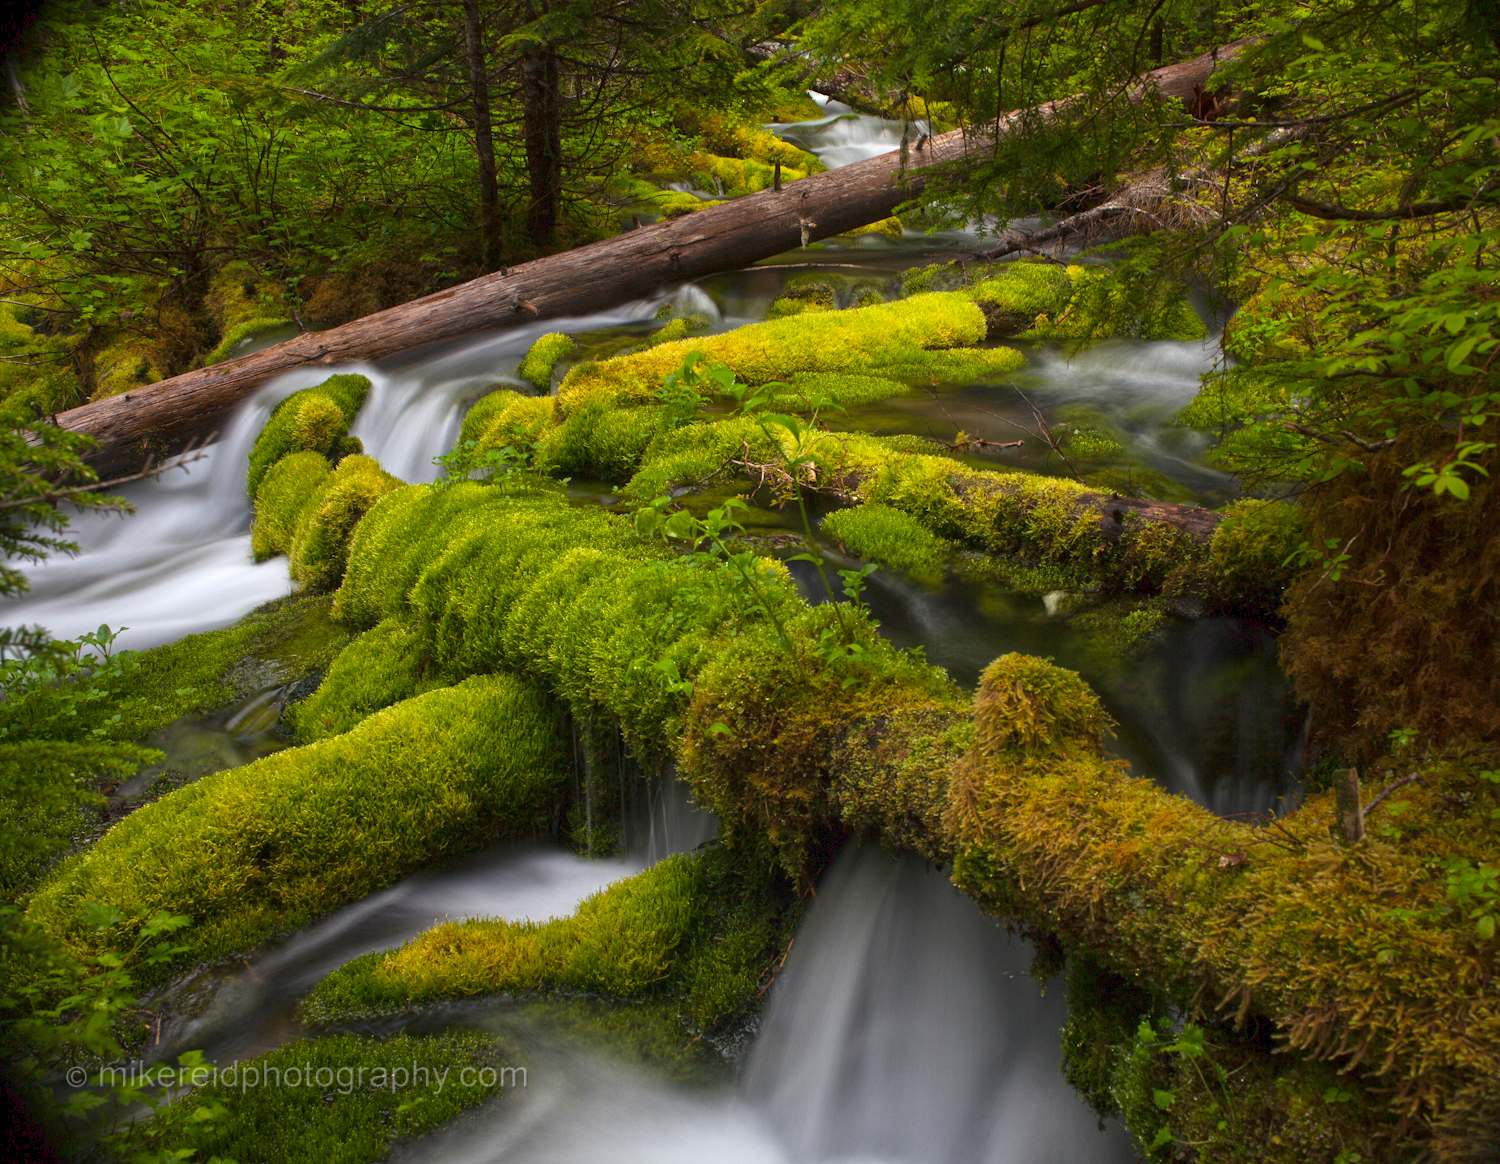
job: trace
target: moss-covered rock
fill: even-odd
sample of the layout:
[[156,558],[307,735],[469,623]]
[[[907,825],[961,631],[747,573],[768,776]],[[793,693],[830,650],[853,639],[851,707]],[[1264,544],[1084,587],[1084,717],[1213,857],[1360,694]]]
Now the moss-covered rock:
[[320,452],[304,451],[285,456],[273,465],[262,480],[254,502],[255,514],[252,529],[252,552],[257,562],[289,551],[304,509],[326,481],[331,471],[326,457]]
[[306,743],[344,733],[379,711],[449,682],[431,671],[420,637],[412,627],[396,619],[388,619],[355,638],[335,659],[317,690],[303,702],[294,706],[289,713],[299,742]]
[[276,461],[295,452],[314,451],[334,460],[359,450],[358,441],[348,436],[348,431],[370,388],[370,382],[363,376],[345,374],[331,377],[319,385],[293,393],[275,407],[253,446],[249,459],[248,492],[254,500],[262,480]]
[[718,847],[710,851],[670,857],[587,898],[573,915],[540,923],[492,919],[440,924],[394,951],[356,958],[317,985],[302,1006],[303,1017],[315,1023],[337,1023],[474,995],[533,992],[585,992],[630,1000],[675,999],[690,1028],[706,1032],[724,1031],[745,1018],[762,989],[771,957],[789,936],[796,903],[773,873]]
[[402,485],[401,481],[383,470],[375,459],[357,454],[343,458],[336,468],[313,488],[301,506],[288,550],[291,577],[308,590],[327,590],[337,586],[343,576],[349,539],[356,525],[381,497]]
[[[564,775],[554,716],[537,691],[508,676],[472,677],[456,687],[432,691],[371,716],[343,735],[271,755],[247,766],[206,776],[127,816],[87,852],[64,863],[34,894],[26,916],[77,949],[106,949],[126,941],[139,919],[163,909],[193,917],[185,958],[203,960],[246,949],[444,858],[502,839],[535,836],[548,822],[550,796]],[[128,920],[101,933],[85,924],[85,906],[92,901],[117,907]]]
[[558,361],[573,354],[577,349],[577,344],[570,336],[559,333],[548,333],[538,338],[527,351],[519,366],[518,373],[520,378],[529,382],[544,394],[549,391],[555,366]]

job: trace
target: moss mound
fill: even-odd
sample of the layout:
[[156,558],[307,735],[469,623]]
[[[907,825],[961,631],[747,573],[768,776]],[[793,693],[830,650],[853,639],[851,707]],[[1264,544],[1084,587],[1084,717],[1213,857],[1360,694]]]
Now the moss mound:
[[333,460],[359,450],[358,441],[348,437],[348,430],[368,393],[371,384],[363,375],[334,375],[321,384],[292,394],[275,407],[253,446],[249,459],[248,492],[252,499],[256,498],[262,480],[273,465],[282,458],[296,452],[313,451]]
[[906,513],[879,504],[869,504],[836,511],[823,520],[822,528],[836,538],[854,554],[888,566],[929,583],[941,582],[944,562],[952,555],[953,545],[929,532],[921,523]]
[[[652,403],[666,375],[677,370],[691,351],[699,351],[734,370],[742,382],[757,384],[805,373],[860,373],[889,364],[918,368],[938,364],[932,350],[975,344],[985,339],[986,327],[982,311],[963,295],[932,294],[895,303],[768,321],[720,335],[681,340],[598,363],[580,365],[569,372],[559,391],[559,406],[569,413],[587,398],[600,395],[623,402]],[[986,352],[973,354],[975,361],[1018,365],[1022,358],[1014,352],[999,356]]]
[[320,452],[304,451],[287,455],[276,462],[263,477],[255,497],[255,514],[252,529],[252,551],[257,562],[289,551],[304,508],[320,490],[331,472],[327,460]]
[[447,681],[431,672],[420,637],[412,627],[400,620],[388,619],[355,638],[338,656],[315,693],[289,711],[299,742],[308,743],[347,732],[374,713],[435,688],[447,685]]
[[190,784],[122,820],[88,852],[66,863],[34,894],[28,917],[75,947],[109,947],[121,934],[91,932],[83,921],[85,902],[109,903],[126,915],[126,929],[155,910],[168,909],[193,916],[188,957],[205,960],[248,948],[441,859],[499,839],[535,836],[547,823],[550,794],[561,779],[562,756],[552,713],[536,691],[507,676],[474,677],[453,688],[433,691],[372,716],[344,735],[282,752]]
[[288,550],[290,572],[293,579],[309,590],[329,590],[341,581],[346,562],[349,539],[356,525],[381,497],[403,484],[399,479],[384,471],[374,459],[356,453],[346,458],[308,494],[300,509]]
[[574,353],[577,349],[577,344],[571,337],[560,333],[548,333],[537,339],[528,350],[519,365],[518,374],[520,378],[529,382],[544,394],[549,391],[554,369],[558,361]]

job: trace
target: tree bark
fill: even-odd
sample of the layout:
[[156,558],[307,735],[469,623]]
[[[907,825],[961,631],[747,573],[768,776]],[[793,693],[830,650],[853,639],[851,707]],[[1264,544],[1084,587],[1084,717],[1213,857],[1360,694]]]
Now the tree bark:
[[532,243],[546,247],[555,241],[561,202],[561,124],[559,67],[555,51],[548,46],[526,51],[522,61],[522,83],[523,129],[530,193],[527,215],[527,231]]
[[464,0],[465,43],[472,100],[475,147],[479,173],[480,227],[482,233],[481,262],[485,271],[493,270],[498,242],[499,205],[497,175],[481,18],[478,0]]
[[[989,127],[982,133],[955,131],[919,142],[909,151],[907,169],[896,151],[687,215],[491,274],[320,333],[309,333],[255,353],[70,410],[57,417],[60,426],[94,436],[102,447],[89,459],[104,473],[135,467],[147,452],[166,453],[221,427],[235,406],[268,379],[296,367],[378,359],[431,342],[536,319],[589,314],[652,293],[665,284],[747,265],[887,217],[924,188],[926,167],[985,156],[993,146]],[[1240,44],[1146,74],[1130,94],[1137,101],[1153,88],[1167,98],[1187,99]],[[1000,133],[1017,123],[1026,113],[1016,112],[1000,122]],[[1044,118],[1057,115],[1061,102],[1041,108]]]

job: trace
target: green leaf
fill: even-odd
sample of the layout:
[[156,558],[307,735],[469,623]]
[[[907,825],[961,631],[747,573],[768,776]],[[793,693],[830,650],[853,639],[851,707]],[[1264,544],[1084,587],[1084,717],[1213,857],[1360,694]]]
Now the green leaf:
[[1171,1091],[1157,1089],[1153,1091],[1152,1096],[1155,1106],[1162,1110],[1170,1110],[1175,1101],[1175,1094]]

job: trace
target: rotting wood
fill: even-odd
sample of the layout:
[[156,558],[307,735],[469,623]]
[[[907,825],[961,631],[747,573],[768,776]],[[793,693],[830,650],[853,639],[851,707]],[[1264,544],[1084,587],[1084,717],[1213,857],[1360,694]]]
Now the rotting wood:
[[[1028,111],[1019,111],[980,131],[956,130],[880,156],[729,202],[497,272],[320,333],[309,333],[248,355],[182,374],[130,393],[93,402],[58,415],[59,426],[93,436],[101,447],[89,458],[103,474],[138,463],[145,453],[168,453],[224,423],[233,408],[268,379],[294,368],[375,360],[429,343],[517,323],[590,314],[653,293],[666,284],[745,266],[882,219],[923,190],[928,168],[981,156],[991,150],[995,134],[1018,124]],[[1187,100],[1223,60],[1232,57],[1246,42],[1237,42],[1200,57],[1146,73],[1127,95],[1138,102],[1153,91],[1169,99]],[[1068,103],[1054,102],[1030,114],[1055,117]]]

